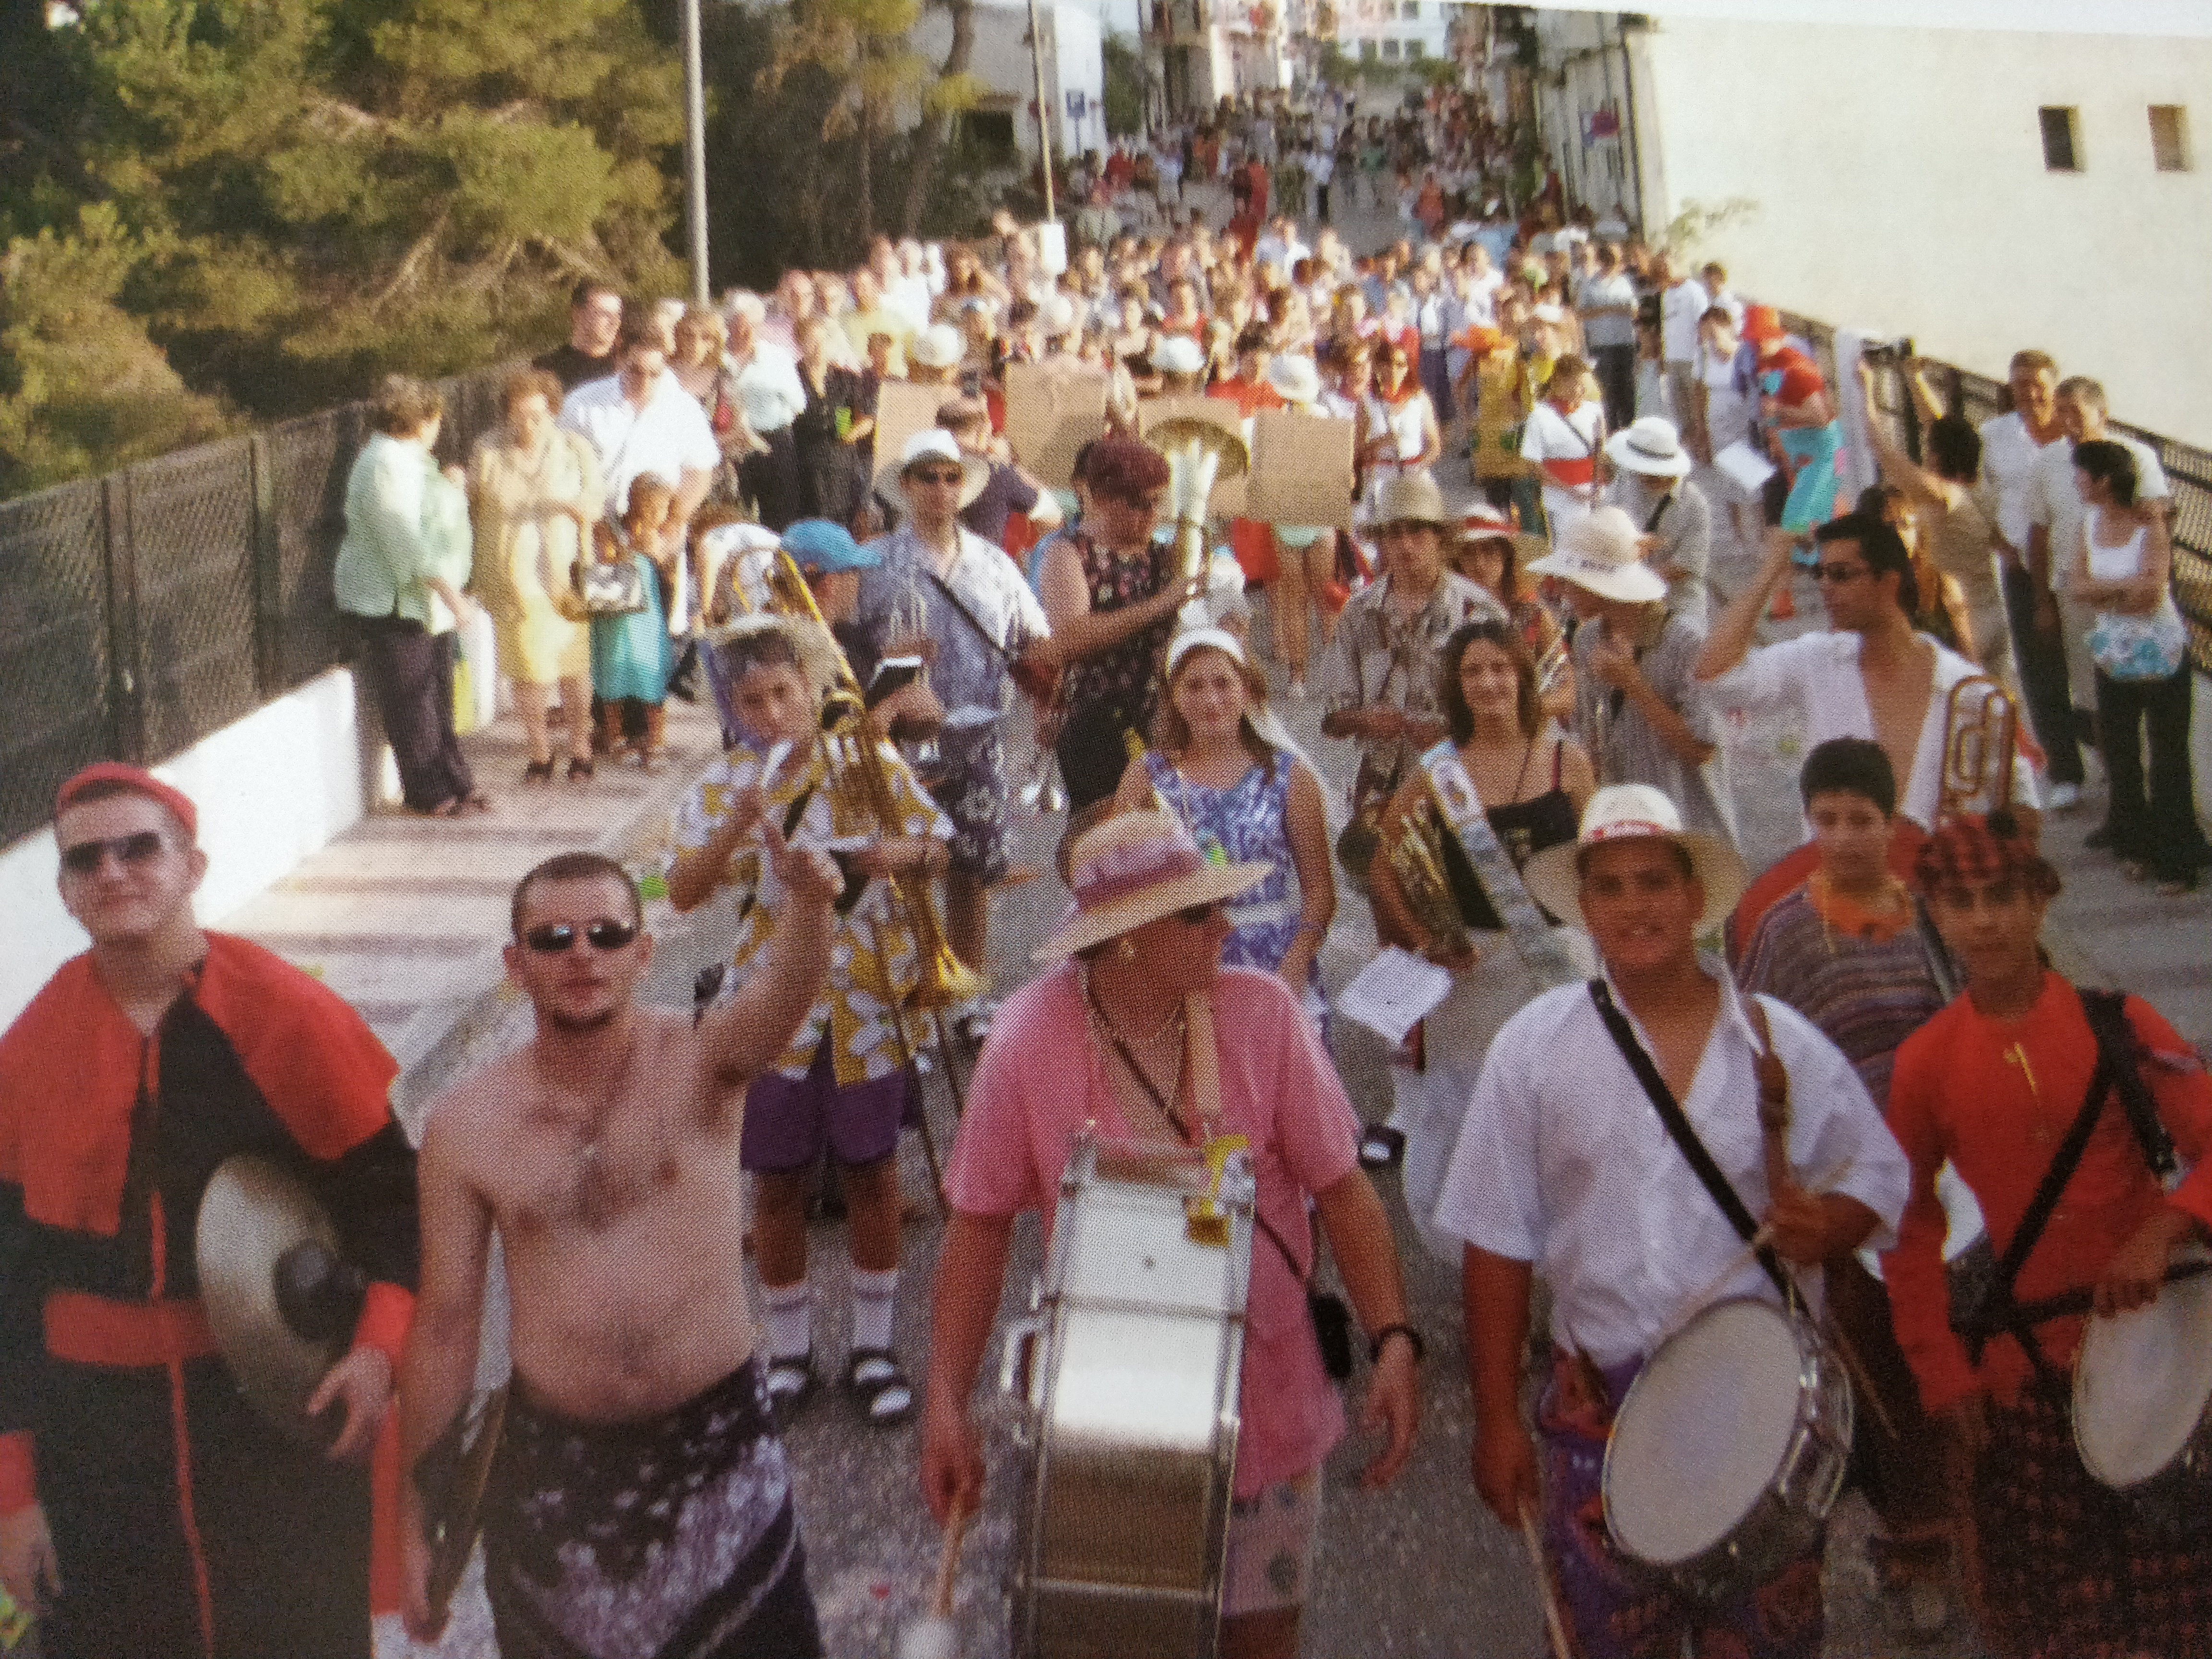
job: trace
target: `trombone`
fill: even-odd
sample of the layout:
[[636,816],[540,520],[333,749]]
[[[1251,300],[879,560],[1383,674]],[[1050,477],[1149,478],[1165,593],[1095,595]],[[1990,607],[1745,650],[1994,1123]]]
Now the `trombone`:
[[2018,707],[2014,699],[1989,675],[1972,675],[1954,684],[1947,701],[1937,821],[1943,823],[1965,814],[1993,812],[2009,805],[2016,755]]

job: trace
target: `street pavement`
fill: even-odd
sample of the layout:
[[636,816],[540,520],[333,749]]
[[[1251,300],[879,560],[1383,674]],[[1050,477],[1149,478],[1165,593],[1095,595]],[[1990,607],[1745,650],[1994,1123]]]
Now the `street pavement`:
[[[408,1067],[397,1098],[414,1129],[434,1091],[528,1036],[528,1010],[499,979],[510,884],[540,858],[569,847],[599,847],[644,870],[658,859],[672,799],[713,752],[712,720],[674,705],[678,768],[660,779],[607,767],[589,784],[522,790],[520,737],[508,718],[467,740],[498,810],[458,823],[374,815],[240,912],[213,921],[255,938],[316,972],[362,1007]],[[1356,1432],[1328,1464],[1323,1545],[1303,1643],[1307,1656],[1487,1659],[1540,1654],[1545,1644],[1535,1583],[1522,1547],[1476,1502],[1468,1472],[1471,1434],[1455,1271],[1424,1254],[1405,1224],[1393,1174],[1378,1182],[1396,1223],[1414,1320],[1428,1335],[1426,1417],[1412,1466],[1389,1492],[1362,1492],[1356,1476],[1376,1442]],[[916,1489],[916,1430],[872,1431],[835,1384],[820,1391],[788,1436],[813,1582],[833,1655],[852,1659],[887,1655],[932,1582],[939,1544]],[[2196,1042],[2212,1042],[2212,972],[2201,947],[2212,898],[2159,899],[2079,844],[2100,818],[2094,793],[2083,811],[2051,820],[2046,840],[2068,883],[2054,910],[2050,941],[2061,967],[2081,978],[2145,992]],[[995,1659],[1007,1651],[1006,1586],[1020,1471],[1002,1408],[988,1402],[989,1499],[965,1549],[956,1606],[968,1659]],[[1748,860],[1757,868],[1798,840],[1794,775],[1801,735],[1771,714],[1729,733],[1729,766]],[[1030,817],[1018,826],[1018,876],[994,896],[991,975],[1001,994],[1030,975],[1030,951],[1055,925],[1068,899],[1050,868],[1060,820]],[[1840,1506],[1828,1547],[1828,1656],[1857,1659],[1902,1650],[1880,1626],[1864,1547],[1866,1510],[1855,1497]],[[658,900],[648,915],[659,947],[647,995],[682,1006],[696,967],[715,958],[719,932],[676,917]],[[908,1228],[898,1343],[917,1377],[928,1352],[928,1288],[942,1228],[933,1212]],[[842,1229],[816,1227],[821,1362],[831,1379],[842,1370],[848,1320]],[[1389,1108],[1385,1055],[1367,1033],[1338,1020],[1331,1034],[1348,1088],[1364,1115],[1378,1119]],[[1322,962],[1328,987],[1339,988],[1376,948],[1364,908],[1347,895]],[[1317,705],[1304,701],[1279,708],[1339,801],[1349,772],[1344,746],[1319,738]],[[470,1659],[491,1652],[488,1616],[472,1580],[439,1654]],[[1024,1223],[1001,1314],[1024,1311],[1039,1262],[1036,1227]],[[954,1108],[942,1066],[930,1077],[930,1130],[941,1152],[953,1134]],[[932,1188],[920,1138],[909,1133],[900,1158],[908,1192],[926,1204]],[[1732,590],[1750,568],[1746,552],[1723,549],[1716,578]],[[1346,227],[1354,246],[1368,246],[1395,228],[1370,215]],[[1966,1659],[1979,1650],[1962,1634],[1912,1652]],[[481,1378],[504,1370],[501,1334],[489,1331]],[[1469,493],[1464,463],[1447,462],[1441,480],[1456,500]],[[410,1650],[390,1623],[379,1634],[386,1659]],[[1800,586],[1800,617],[1817,619],[1817,596]],[[1351,1385],[1355,1418],[1364,1376]]]

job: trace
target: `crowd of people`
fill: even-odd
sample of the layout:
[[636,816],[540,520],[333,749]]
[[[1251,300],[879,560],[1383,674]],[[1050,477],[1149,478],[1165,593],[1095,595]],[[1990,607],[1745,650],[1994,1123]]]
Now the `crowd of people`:
[[[1395,1169],[1413,1235],[1462,1276],[1476,1491],[1509,1529],[1536,1531],[1574,1652],[1819,1654],[1821,1540],[1717,1601],[1633,1570],[1597,1520],[1607,1441],[1639,1373],[1700,1310],[1744,1297],[1829,1333],[1863,1391],[1855,1465],[1881,1521],[1875,1565],[1901,1638],[1931,1638],[1967,1608],[2002,1653],[2191,1655],[2212,1627],[2212,1536],[2203,1505],[2165,1527],[2102,1486],[2070,1453],[2071,1372],[2088,1321],[2146,1305],[2212,1226],[2212,1090],[2193,1051],[2149,1005],[2069,985],[2039,944],[2059,875],[2039,846],[2043,811],[2079,805],[2083,738],[2102,743],[2113,856],[2179,893],[2208,862],[2187,771],[2188,693],[2156,459],[2108,430],[2101,392],[2023,351],[2007,413],[1975,431],[1908,362],[1930,430],[1925,462],[1875,436],[1881,484],[1846,499],[1838,389],[1778,315],[1599,222],[1492,208],[1504,139],[1463,100],[1385,119],[1264,105],[1081,169],[1073,246],[1005,218],[975,244],[874,243],[854,272],[799,272],[709,310],[576,286],[568,340],[501,387],[501,424],[444,469],[435,392],[393,376],[351,478],[337,580],[412,811],[443,818],[492,810],[453,731],[454,631],[487,609],[528,742],[521,788],[589,783],[603,761],[668,766],[666,697],[711,696],[725,742],[684,796],[665,879],[678,910],[721,906],[732,943],[690,1011],[640,1006],[653,943],[632,874],[597,854],[556,855],[515,887],[506,968],[535,1009],[534,1040],[447,1093],[411,1152],[384,1099],[395,1066],[355,1016],[307,975],[198,923],[195,805],[135,768],[90,768],[55,801],[62,899],[92,940],[0,1042],[0,1586],[40,1616],[50,1659],[130,1651],[367,1655],[372,1599],[433,1636],[430,1504],[397,1474],[398,1549],[372,1578],[367,1455],[388,1413],[390,1471],[417,1469],[470,1400],[495,1232],[504,1249],[514,1368],[483,1522],[486,1583],[503,1653],[818,1654],[823,1645],[779,1432],[834,1374],[872,1427],[921,1418],[921,1486],[945,1523],[983,1499],[970,1401],[1023,1212],[1049,1212],[1079,1127],[1156,1147],[1249,1150],[1259,1210],[1221,1612],[1224,1655],[1292,1655],[1322,1536],[1322,1463],[1350,1426],[1307,1294],[1323,1242],[1367,1342],[1368,1486],[1395,1480],[1420,1432],[1423,1358],[1379,1172]],[[308,1404],[340,1419],[312,1450],[241,1405],[200,1309],[193,1218],[215,1170],[240,1151],[279,1157],[322,1193],[368,1284],[348,1349]],[[1147,398],[1188,392],[1349,423],[1344,525],[1218,524],[1238,574],[1193,568],[1161,534],[1172,469],[1144,434]],[[915,1118],[922,1008],[946,998],[975,1067],[951,1159],[927,1364],[898,1332],[900,1132]],[[1389,1101],[1349,1097],[1319,957],[1345,900],[1370,905],[1380,939],[1449,981],[1391,1058]],[[1800,708],[1805,848],[1756,887],[1743,859],[1724,744],[1730,709]],[[1034,978],[999,1006],[978,991],[1016,817],[1060,800],[1068,909]],[[1004,380],[1018,362],[1104,379],[1106,417],[1056,489],[1014,459]],[[817,1327],[807,1206],[825,1162],[844,1191],[851,1325],[834,1343]],[[1405,208],[1406,238],[1356,257],[1326,222],[1354,179]],[[2030,715],[1962,788],[1953,737],[1996,689]],[[1273,708],[1273,671],[1354,773],[1338,800]],[[941,386],[933,423],[876,453],[888,382]],[[1818,585],[1821,626],[1762,635],[1801,570]],[[1233,191],[1225,229],[1184,203],[1208,175]],[[1725,540],[1758,550],[1747,580],[1717,580]],[[1445,457],[1466,458],[1474,500],[1446,504]],[[1534,1418],[1522,1409],[1531,1335],[1545,1357]]]

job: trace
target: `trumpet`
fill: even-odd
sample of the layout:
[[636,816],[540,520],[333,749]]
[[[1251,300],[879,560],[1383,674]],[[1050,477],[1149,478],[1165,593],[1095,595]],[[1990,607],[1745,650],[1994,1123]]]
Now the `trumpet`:
[[[864,694],[823,617],[803,575],[787,551],[779,548],[766,574],[772,609],[799,625],[802,657],[808,657],[807,635],[834,655],[834,683],[823,704],[821,739],[830,763],[831,796],[855,805],[884,833],[896,833],[902,817],[875,736],[868,728]],[[903,870],[889,877],[892,898],[915,939],[920,968],[915,985],[904,1001],[923,1012],[939,1011],[974,997],[982,990],[982,980],[950,950],[927,878]]]
[[1960,680],[1950,691],[1947,703],[1937,819],[1940,823],[1966,814],[1993,812],[2010,801],[2015,759],[2018,708],[2015,700],[1989,676],[1977,675]]
[[1431,796],[1402,818],[1387,854],[1390,867],[1407,905],[1441,955],[1455,957],[1474,949],[1474,942],[1449,872],[1442,837],[1446,833]]
[[[1170,501],[1175,518],[1179,574],[1186,582],[1204,578],[1208,568],[1205,532],[1211,493],[1218,481],[1244,476],[1251,463],[1249,447],[1237,433],[1201,418],[1184,417],[1164,421],[1148,435],[1170,466]],[[1212,618],[1202,599],[1191,601],[1180,617],[1182,626],[1200,626]]]

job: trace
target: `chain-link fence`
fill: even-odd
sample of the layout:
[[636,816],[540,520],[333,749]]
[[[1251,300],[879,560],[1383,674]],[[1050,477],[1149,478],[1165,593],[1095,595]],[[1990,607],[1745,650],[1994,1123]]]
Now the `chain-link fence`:
[[[58,784],[89,761],[118,757],[152,763],[166,759],[334,665],[344,651],[331,585],[349,467],[368,431],[366,404],[351,404],[239,438],[179,452],[113,473],[0,504],[0,696],[11,716],[0,729],[0,844],[41,825]],[[477,437],[498,419],[497,386],[511,364],[442,383],[448,410],[439,447],[442,459],[465,459]]]
[[[2212,453],[2114,422],[2111,428],[2144,443],[2157,455],[2172,494],[2173,589],[2178,605],[2189,626],[2191,661],[2198,672],[2212,674]],[[2004,385],[1931,359],[1930,363],[1932,383],[1946,392],[1949,407],[1977,426],[2010,407]],[[1917,459],[1920,454],[1918,417],[1899,367],[1893,363],[1878,368],[1875,403],[1893,434]],[[1826,324],[1784,313],[1785,325],[1812,344],[1832,385],[1836,384],[1832,331]]]

